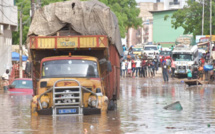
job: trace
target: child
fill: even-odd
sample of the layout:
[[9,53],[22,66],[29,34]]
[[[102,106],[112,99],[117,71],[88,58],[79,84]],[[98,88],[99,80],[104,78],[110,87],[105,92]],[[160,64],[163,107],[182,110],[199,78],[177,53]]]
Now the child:
[[202,65],[198,68],[199,76],[200,80],[203,80],[203,64],[200,64]]
[[192,73],[190,69],[188,69],[187,72],[187,76],[189,80],[192,79]]

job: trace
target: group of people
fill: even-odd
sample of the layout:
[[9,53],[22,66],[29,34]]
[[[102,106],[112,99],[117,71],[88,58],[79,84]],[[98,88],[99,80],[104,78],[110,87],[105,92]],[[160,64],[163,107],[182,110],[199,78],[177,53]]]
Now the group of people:
[[142,58],[142,59],[138,57],[127,57],[127,58],[122,60],[121,65],[121,76],[124,77],[151,77],[153,78],[158,69],[159,60],[156,55],[156,57],[154,58],[149,59],[145,58]]

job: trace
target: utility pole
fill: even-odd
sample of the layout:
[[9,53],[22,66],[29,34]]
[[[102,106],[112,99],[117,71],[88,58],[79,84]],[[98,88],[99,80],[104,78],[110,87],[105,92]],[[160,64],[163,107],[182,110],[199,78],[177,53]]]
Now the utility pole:
[[211,57],[212,43],[212,0],[210,0],[210,55],[209,60]]
[[204,0],[203,0],[203,4],[202,15],[202,35],[204,35]]
[[22,62],[22,29],[23,31],[22,26],[22,9],[20,12],[20,41],[19,45],[20,51],[20,55],[19,59],[20,57],[19,68],[19,78],[22,78],[23,76]]
[[41,0],[37,0],[37,8],[36,6],[37,9],[41,7]]
[[32,21],[36,8],[35,0],[31,0],[31,17],[30,15],[31,19]]

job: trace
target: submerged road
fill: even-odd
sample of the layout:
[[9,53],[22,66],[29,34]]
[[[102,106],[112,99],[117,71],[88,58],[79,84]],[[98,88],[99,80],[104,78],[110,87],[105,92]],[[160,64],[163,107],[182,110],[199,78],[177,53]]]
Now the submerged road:
[[[179,80],[170,81],[169,83],[164,83],[160,76],[154,79],[150,78],[145,79],[143,78],[121,78],[121,86],[120,99],[118,102],[117,110],[99,115],[77,116],[65,116],[59,117],[45,116],[31,117],[30,112],[30,104],[31,96],[16,95],[0,91],[0,134],[9,134],[13,133],[28,134],[84,134],[119,134],[123,133],[132,134],[196,134],[210,134],[215,133],[215,85],[206,85],[202,86],[185,88],[183,81]],[[181,111],[169,110],[165,110],[163,107],[176,101],[180,101],[183,108]]]

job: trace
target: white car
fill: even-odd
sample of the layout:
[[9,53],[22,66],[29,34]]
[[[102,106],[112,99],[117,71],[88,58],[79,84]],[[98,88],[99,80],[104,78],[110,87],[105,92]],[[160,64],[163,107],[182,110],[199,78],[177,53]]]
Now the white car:
[[143,52],[141,53],[146,53],[147,55],[147,57],[154,58],[154,53],[157,54],[158,53],[159,55],[159,49],[158,51],[157,45],[145,45],[143,49]]

